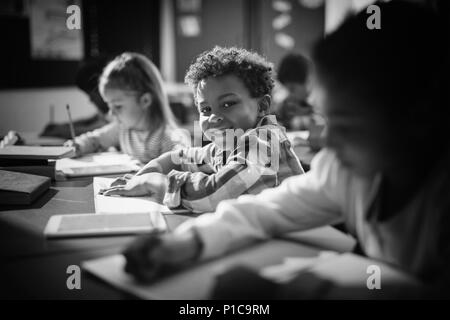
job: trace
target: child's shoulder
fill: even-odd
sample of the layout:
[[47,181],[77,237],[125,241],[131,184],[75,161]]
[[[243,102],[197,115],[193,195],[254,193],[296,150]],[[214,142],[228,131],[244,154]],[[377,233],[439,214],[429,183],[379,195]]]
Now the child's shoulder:
[[246,132],[240,139],[250,140],[257,141],[262,141],[266,142],[274,138],[276,138],[278,142],[282,142],[288,139],[286,133],[286,129],[278,123],[275,115],[267,115],[261,119],[256,127]]

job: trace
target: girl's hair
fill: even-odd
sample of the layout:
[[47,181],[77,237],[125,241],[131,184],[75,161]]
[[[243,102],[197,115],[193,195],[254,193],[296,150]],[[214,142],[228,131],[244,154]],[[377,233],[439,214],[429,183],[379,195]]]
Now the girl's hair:
[[267,94],[271,94],[274,85],[273,74],[273,65],[257,53],[248,51],[244,49],[234,47],[228,48],[217,46],[212,49],[213,50],[202,52],[190,66],[185,77],[185,82],[193,88],[195,95],[196,88],[199,82],[209,77],[214,77],[233,74],[242,80],[244,84],[249,91],[252,97],[259,97]]
[[140,94],[149,93],[152,95],[152,103],[148,110],[148,116],[152,130],[155,130],[165,123],[172,129],[177,129],[177,123],[170,107],[167,94],[160,73],[155,65],[147,58],[141,54],[129,52],[125,52],[118,56],[106,66],[99,80],[99,91],[103,97],[107,88],[112,88],[127,91],[133,91]]

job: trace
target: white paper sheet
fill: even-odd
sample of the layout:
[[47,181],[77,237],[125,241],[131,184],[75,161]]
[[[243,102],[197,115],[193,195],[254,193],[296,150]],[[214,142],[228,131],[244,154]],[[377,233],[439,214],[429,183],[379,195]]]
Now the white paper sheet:
[[150,283],[142,283],[137,281],[131,276],[124,272],[125,258],[121,255],[108,256],[82,262],[82,268],[113,286],[143,299],[158,299],[167,300],[172,299],[181,300],[202,300],[210,298],[213,289],[218,275],[237,265],[243,265],[255,270],[279,263],[286,257],[307,256],[316,256],[318,251],[300,244],[275,239],[268,242],[261,243],[229,254],[219,259],[213,259],[179,271]]
[[[102,279],[115,287],[130,293],[141,299],[203,299],[208,299],[213,288],[220,264],[226,269],[241,262],[236,259],[230,259],[226,257],[190,268],[184,270],[150,284],[141,283],[135,280],[128,274],[124,272],[125,258],[121,255],[115,255],[82,262],[82,268]],[[293,261],[286,260],[287,264],[297,264],[298,272],[306,269],[320,278],[328,280],[338,285],[347,287],[360,288],[365,290],[359,290],[357,296],[352,295],[352,290],[348,296],[342,295],[339,299],[364,299],[383,298],[384,290],[367,290],[367,278],[371,274],[367,272],[369,266],[378,266],[381,270],[382,279],[383,283],[388,283],[395,287],[400,284],[414,286],[419,285],[417,280],[387,264],[350,253],[338,254],[330,254],[326,253],[325,256],[313,257],[295,257]],[[272,260],[274,256],[280,255],[287,252],[277,252],[269,245],[264,252],[265,260]],[[245,252],[241,259],[245,259],[248,265],[261,258],[251,252]],[[275,266],[266,267],[261,270],[269,270]],[[290,246],[286,241],[282,246]],[[288,281],[287,277],[284,281]]]

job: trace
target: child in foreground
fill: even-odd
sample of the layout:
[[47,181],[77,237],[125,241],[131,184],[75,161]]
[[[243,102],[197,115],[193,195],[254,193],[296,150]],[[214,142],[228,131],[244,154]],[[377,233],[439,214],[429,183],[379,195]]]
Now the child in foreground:
[[163,202],[170,207],[182,206],[194,212],[210,212],[215,210],[219,202],[226,199],[233,199],[243,194],[256,194],[264,189],[277,186],[283,180],[289,176],[303,173],[303,169],[288,140],[283,127],[278,125],[275,116],[269,114],[273,84],[272,65],[257,54],[242,49],[216,47],[210,51],[202,53],[190,67],[185,80],[194,89],[194,96],[199,114],[199,124],[204,135],[213,142],[204,147],[195,147],[167,153],[150,162],[130,180],[122,179],[115,182],[110,189],[105,191],[105,195],[139,196],[149,195],[159,202]]
[[[398,1],[378,4],[382,14],[382,27],[378,30],[369,30],[366,26],[367,15],[365,11],[348,19],[334,32],[318,43],[313,56],[317,69],[315,90],[328,121],[326,139],[327,147],[316,156],[308,173],[287,179],[277,188],[221,203],[214,214],[200,216],[179,227],[174,233],[140,238],[125,250],[126,264],[125,270],[141,280],[159,275],[157,271],[174,265],[181,266],[195,260],[216,257],[256,240],[262,240],[289,232],[342,222],[357,239],[362,252],[369,258],[387,263],[413,276],[421,282],[420,286],[396,287],[394,291],[388,290],[390,285],[386,280],[382,283],[383,299],[395,291],[394,297],[431,297],[449,294],[450,282],[450,176],[448,166],[450,162],[450,146],[447,138],[448,120],[448,48],[445,43],[448,39],[447,29],[442,28],[434,14],[414,4]],[[287,298],[322,297],[333,291],[335,298],[346,296],[352,289],[340,284],[324,286],[325,281],[309,281],[304,276],[303,281],[276,286],[272,298]],[[235,283],[236,295],[245,284]]]
[[75,138],[75,141],[69,140],[66,145],[76,147],[77,156],[93,152],[106,151],[111,147],[115,147],[144,164],[166,152],[188,144],[186,137],[179,131],[169,104],[168,99],[160,73],[154,64],[143,55],[136,53],[123,53],[117,57],[106,66],[99,80],[99,90],[102,97],[107,104],[114,118],[113,122],[101,128]]

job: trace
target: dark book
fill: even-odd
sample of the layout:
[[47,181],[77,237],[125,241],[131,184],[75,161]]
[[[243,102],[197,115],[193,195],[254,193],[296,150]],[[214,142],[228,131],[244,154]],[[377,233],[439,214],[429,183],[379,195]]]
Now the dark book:
[[0,170],[12,171],[17,172],[27,173],[36,175],[45,176],[55,180],[55,167],[56,161],[52,160],[45,160],[23,159],[0,159]]
[[39,147],[17,146],[7,146],[9,147],[0,148],[0,170],[19,172],[26,173],[48,177],[54,180],[56,175],[55,164],[56,159],[59,159],[72,156],[74,152],[73,148],[59,147]]
[[50,178],[42,176],[23,173],[1,170],[0,171],[0,204],[15,204],[26,205],[30,204],[42,194],[49,189],[51,182]]
[[25,173],[35,175],[47,177],[52,178],[50,179],[55,180],[56,175],[55,164],[49,164],[45,166],[10,166],[4,167],[0,166],[0,170],[5,170],[9,171]]
[[4,167],[15,166],[47,166],[49,162],[47,159],[23,159],[5,158],[1,158],[0,156],[0,166]]

